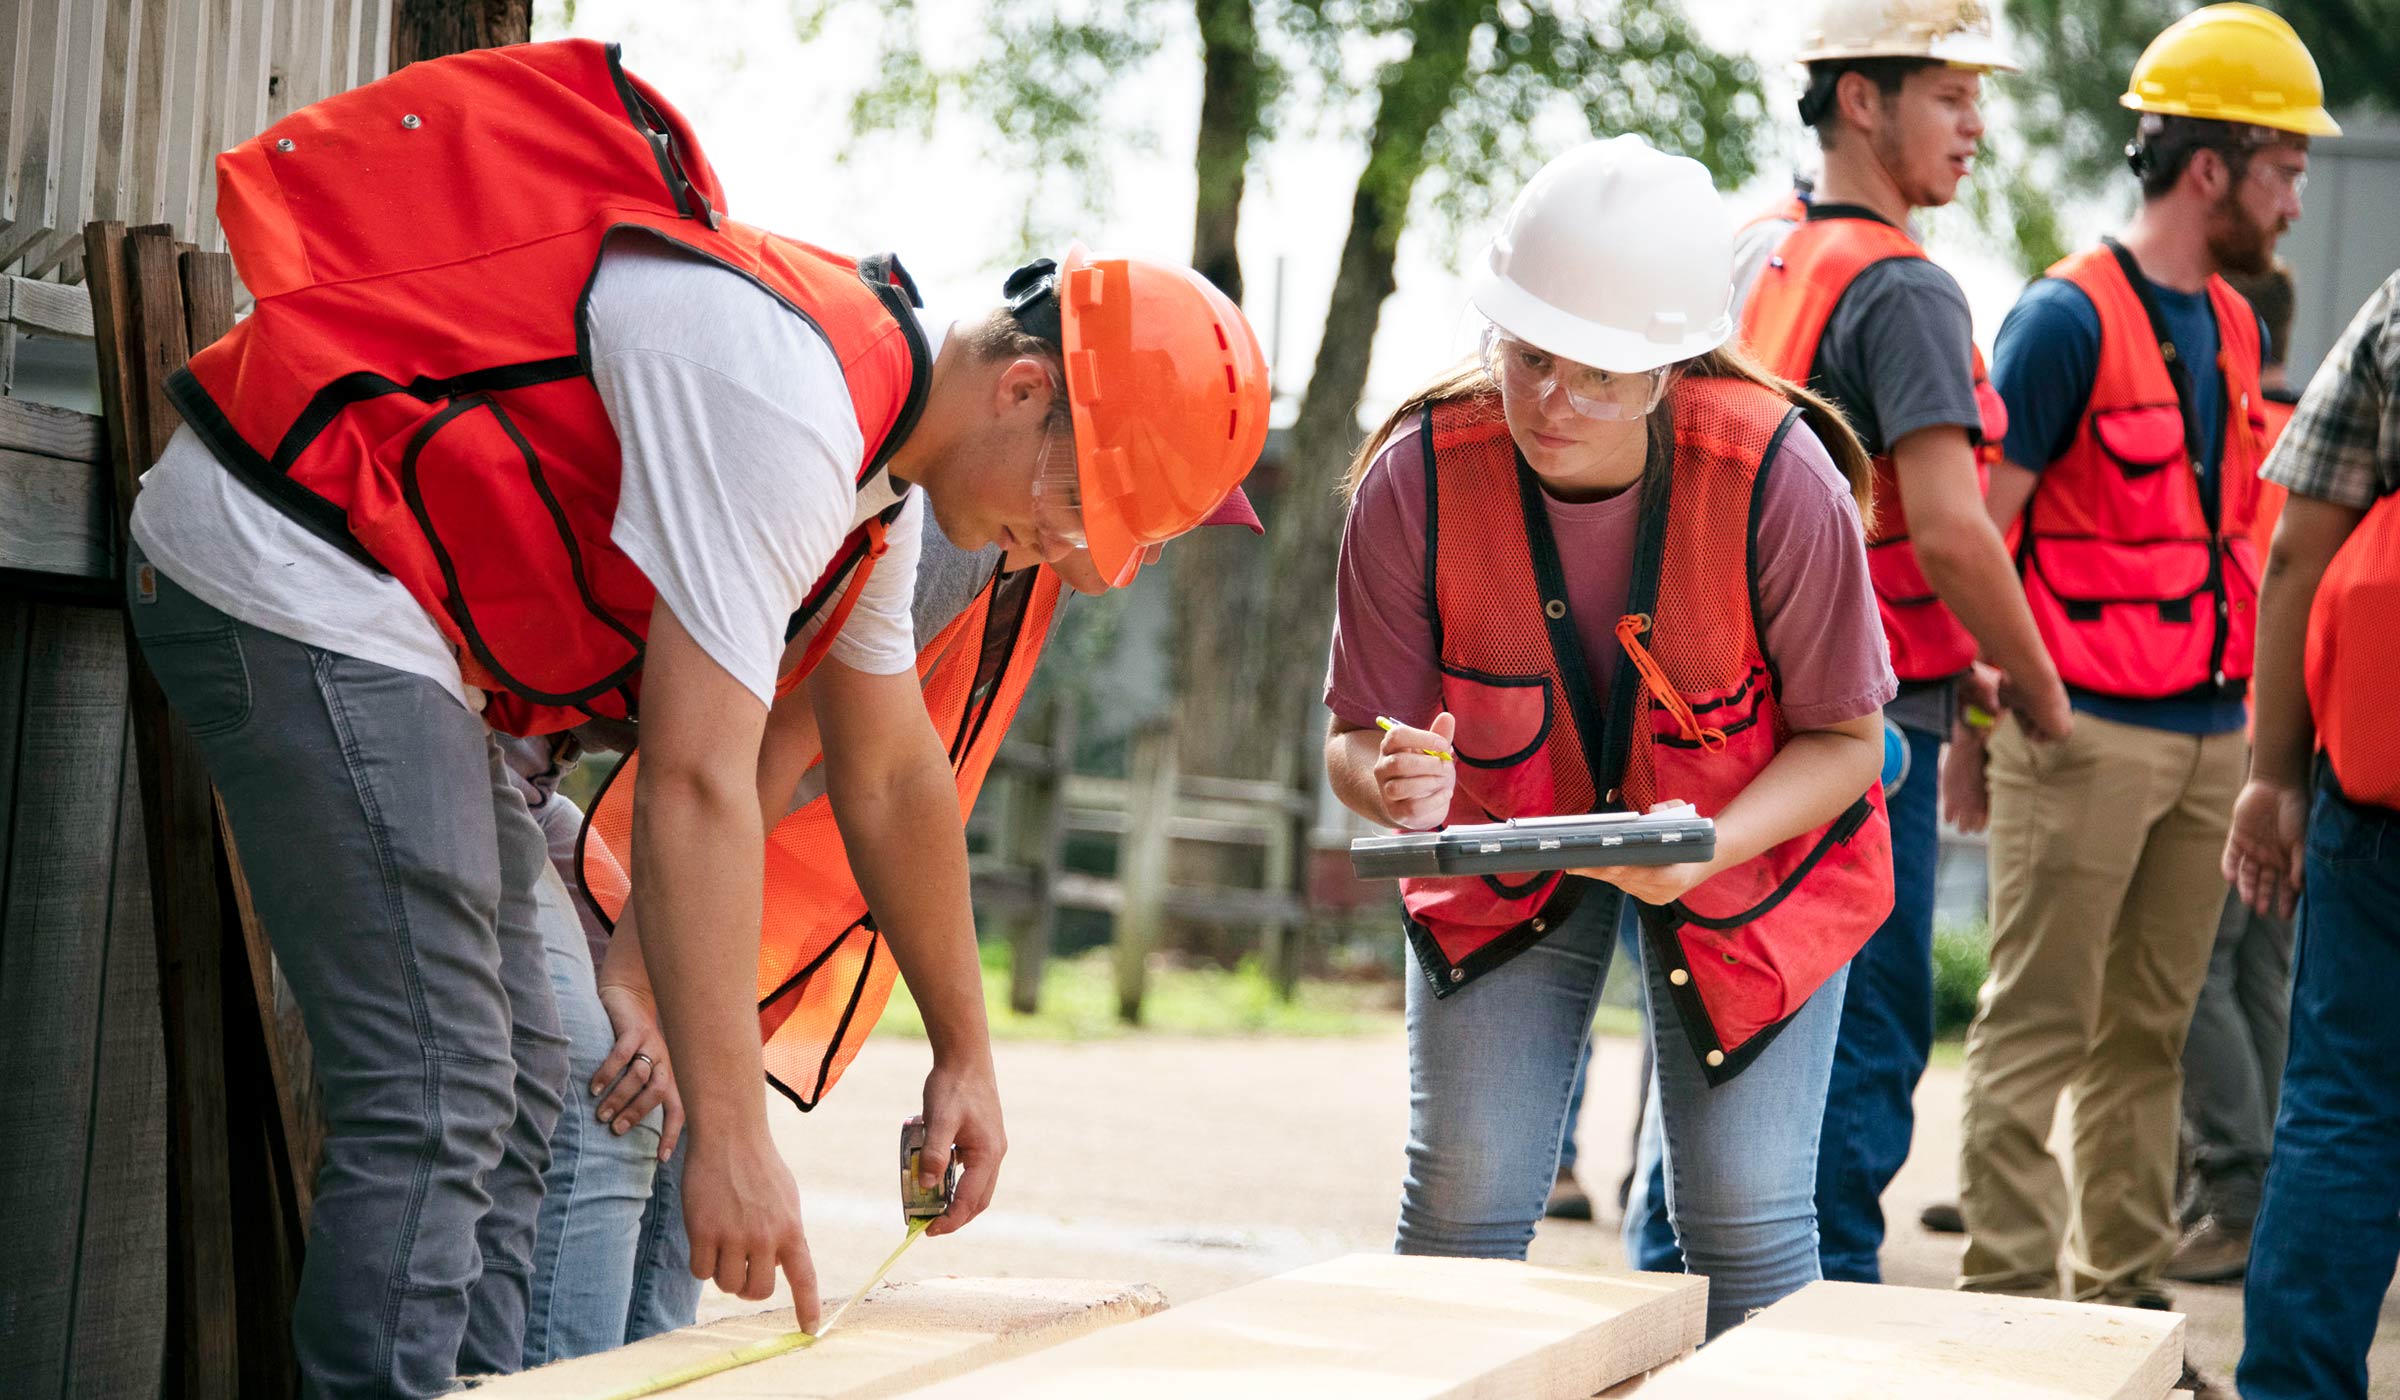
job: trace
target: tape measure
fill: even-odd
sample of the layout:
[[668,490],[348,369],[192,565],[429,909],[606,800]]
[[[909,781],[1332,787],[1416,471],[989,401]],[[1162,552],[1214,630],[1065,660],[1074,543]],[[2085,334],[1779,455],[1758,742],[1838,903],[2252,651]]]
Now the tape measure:
[[814,1334],[796,1330],[663,1373],[625,1389],[609,1393],[603,1400],[642,1400],[712,1376],[811,1347],[827,1335],[846,1312],[875,1288],[932,1221],[928,1218],[910,1220],[905,1237],[862,1286],[833,1312]]

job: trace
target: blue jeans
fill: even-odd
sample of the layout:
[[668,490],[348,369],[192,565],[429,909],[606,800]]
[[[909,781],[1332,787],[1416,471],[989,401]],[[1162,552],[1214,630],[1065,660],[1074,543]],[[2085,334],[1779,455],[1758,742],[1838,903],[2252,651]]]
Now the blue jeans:
[[2394,1069],[2400,1058],[2400,813],[2347,801],[2328,775],[2321,776],[2307,835],[2303,896],[2299,905],[2289,1050],[2272,1150],[2244,1290],[2246,1344],[2236,1380],[2245,1400],[2327,1400],[2368,1396],[2367,1355],[2400,1252],[2400,1092],[2395,1092]]
[[554,1133],[537,1235],[524,1357],[526,1367],[611,1349],[623,1345],[643,1216],[653,1194],[664,1109],[656,1109],[621,1135],[598,1119],[591,1081],[614,1044],[614,1030],[598,998],[595,971],[569,896],[554,870],[545,870],[540,895],[560,915],[546,922],[545,952],[562,1028],[568,1037],[571,1072],[569,1102]]
[[[1396,1244],[1402,1254],[1523,1258],[1554,1177],[1576,1068],[1614,948],[1620,895],[1595,884],[1573,915],[1526,951],[1444,999],[1421,977],[1407,980],[1407,1011],[1411,1064],[1411,1127]],[[1708,1088],[1657,969],[1646,967],[1646,1000],[1666,1135],[1666,1204],[1692,1271],[1710,1277],[1708,1329],[1711,1336],[1819,1277],[1813,1198],[1816,1146],[1839,1015],[1842,976],[1828,982],[1749,1068],[1726,1086]]]
[[1895,893],[1893,912],[1851,961],[1818,1158],[1816,1198],[1823,1274],[1829,1280],[1881,1283],[1878,1255],[1886,1231],[1880,1198],[1908,1157],[1913,1129],[1913,1094],[1928,1061],[1933,1035],[1932,931],[1939,845],[1938,770],[1943,736],[1902,726],[1910,756],[1906,779],[1888,795]]
[[682,1226],[680,1191],[682,1146],[668,1165],[657,1160],[665,1110],[656,1109],[621,1135],[599,1120],[590,1085],[614,1044],[615,1032],[599,998],[589,942],[572,893],[559,872],[571,859],[582,815],[567,798],[552,792],[535,811],[549,836],[553,865],[537,892],[555,915],[545,922],[545,951],[551,984],[569,1046],[571,1073],[569,1103],[554,1133],[534,1256],[524,1362],[529,1367],[606,1350],[693,1323],[701,1283],[689,1271],[689,1245]]
[[489,729],[435,681],[301,644],[227,617],[135,555],[128,595],[133,628],[167,699],[197,739],[230,818],[255,906],[303,1013],[324,1098],[327,1134],[292,1330],[306,1398],[442,1395],[460,1373],[513,1372],[521,1360],[541,1181],[569,1070],[542,956],[548,930],[535,887],[548,872],[541,832],[509,782]]

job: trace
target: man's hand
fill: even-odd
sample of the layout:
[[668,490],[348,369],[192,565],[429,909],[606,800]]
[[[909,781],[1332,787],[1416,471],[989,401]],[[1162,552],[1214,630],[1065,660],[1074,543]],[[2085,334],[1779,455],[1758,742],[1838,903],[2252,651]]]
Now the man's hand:
[[683,1130],[684,1112],[680,1093],[674,1082],[669,1054],[651,997],[643,989],[603,982],[597,992],[617,1038],[588,1087],[590,1094],[600,1097],[596,1118],[620,1136],[645,1119],[653,1108],[665,1106],[657,1159],[664,1163],[671,1156]]
[[1426,729],[1397,724],[1384,734],[1372,771],[1380,801],[1392,825],[1405,830],[1428,830],[1442,824],[1447,818],[1456,784],[1456,762],[1432,756],[1427,750],[1454,755],[1455,717],[1446,712],[1437,715]]
[[813,1333],[818,1325],[820,1306],[816,1276],[803,1231],[799,1198],[794,1180],[761,1122],[754,1130],[737,1136],[704,1132],[696,1135],[686,1166],[684,1204],[693,1276],[713,1279],[724,1292],[752,1301],[764,1300],[772,1294],[779,1265],[792,1285],[798,1328]]
[[1007,1149],[996,1079],[989,1057],[963,1068],[938,1062],[925,1082],[923,1110],[928,1142],[920,1157],[922,1187],[937,1188],[944,1177],[954,1146],[963,1170],[949,1210],[927,1227],[927,1235],[945,1235],[964,1227],[987,1208],[995,1192],[998,1169]]
[[1962,723],[1954,725],[1951,739],[1939,763],[1939,789],[1942,815],[1964,834],[1983,831],[1989,822],[1989,792],[1985,733]]
[[2254,773],[2237,796],[2222,864],[2222,873],[2248,907],[2263,915],[2291,918],[2303,883],[2306,798],[2299,788],[2260,778]]
[[2003,675],[1998,686],[1997,699],[2000,706],[2015,715],[2029,738],[2037,742],[2057,742],[2069,737],[2073,727],[2072,709],[2065,688],[2053,668],[2030,680],[2014,675]]

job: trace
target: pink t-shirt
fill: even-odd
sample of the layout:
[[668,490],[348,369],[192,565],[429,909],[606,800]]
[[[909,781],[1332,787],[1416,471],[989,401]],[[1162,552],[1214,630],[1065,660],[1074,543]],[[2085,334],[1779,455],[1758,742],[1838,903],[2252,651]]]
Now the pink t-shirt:
[[[1898,692],[1869,579],[1860,517],[1847,485],[1812,431],[1796,423],[1768,470],[1757,526],[1758,589],[1766,651],[1781,681],[1778,698],[1793,728],[1817,728],[1857,718],[1890,701]],[[1345,524],[1337,581],[1337,615],[1324,703],[1344,723],[1368,728],[1380,714],[1422,726],[1441,709],[1436,649],[1425,584],[1426,459],[1416,424],[1397,433],[1366,472]],[[1568,602],[1582,640],[1584,661],[1603,704],[1624,654],[1612,632],[1628,598],[1641,492],[1631,488],[1604,499],[1579,503],[1542,498],[1567,576]]]

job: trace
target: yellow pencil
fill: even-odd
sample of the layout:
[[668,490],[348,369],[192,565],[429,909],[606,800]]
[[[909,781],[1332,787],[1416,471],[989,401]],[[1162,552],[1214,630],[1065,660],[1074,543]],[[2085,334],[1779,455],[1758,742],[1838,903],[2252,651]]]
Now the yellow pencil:
[[[1432,749],[1421,749],[1417,751],[1445,762],[1451,762],[1454,756],[1448,752]],[[1396,721],[1388,717],[1379,716],[1376,721],[1379,727],[1386,732],[1391,732],[1400,727]]]

